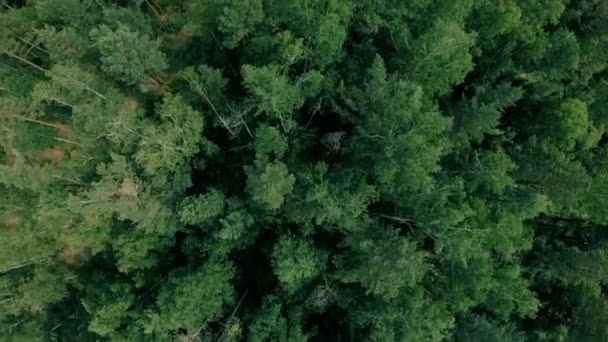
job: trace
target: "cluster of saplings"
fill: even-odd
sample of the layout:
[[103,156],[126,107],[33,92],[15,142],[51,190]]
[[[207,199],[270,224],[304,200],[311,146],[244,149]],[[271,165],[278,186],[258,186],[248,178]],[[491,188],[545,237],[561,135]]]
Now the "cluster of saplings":
[[598,0],[0,0],[0,338],[4,341],[512,341],[608,341],[608,1]]

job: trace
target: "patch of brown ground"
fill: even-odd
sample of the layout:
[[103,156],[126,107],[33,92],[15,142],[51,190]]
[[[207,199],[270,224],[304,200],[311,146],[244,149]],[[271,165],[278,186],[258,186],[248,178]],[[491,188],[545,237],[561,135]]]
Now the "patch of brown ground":
[[87,261],[91,256],[91,250],[88,246],[82,249],[76,249],[72,244],[66,244],[59,254],[55,257],[57,261],[68,265],[78,265],[83,263]]
[[178,46],[180,46],[185,43],[189,41],[189,40],[192,36],[192,32],[187,26],[183,26],[180,30],[175,37],[175,40]]
[[2,219],[2,225],[6,226],[7,227],[11,230],[17,229],[21,226],[22,220],[19,216],[15,215],[8,215]]
[[14,164],[16,160],[16,154],[14,150],[10,149],[5,149],[4,152],[3,156],[0,158],[0,162],[5,165],[10,166],[14,165]]
[[132,97],[128,97],[125,101],[122,108],[123,110],[124,111],[128,113],[135,112],[139,106],[139,105],[138,101],[134,98]]
[[58,136],[62,138],[71,140],[73,137],[73,132],[71,126],[66,124],[60,123],[54,123],[54,126],[57,132]]
[[120,194],[131,197],[137,197],[138,192],[137,189],[137,184],[133,183],[135,182],[129,178],[124,178],[123,181],[119,190]]
[[65,157],[65,152],[61,149],[54,147],[49,147],[51,148],[46,148],[40,151],[39,156],[40,160],[45,161],[47,161],[53,163],[58,163],[62,161]]

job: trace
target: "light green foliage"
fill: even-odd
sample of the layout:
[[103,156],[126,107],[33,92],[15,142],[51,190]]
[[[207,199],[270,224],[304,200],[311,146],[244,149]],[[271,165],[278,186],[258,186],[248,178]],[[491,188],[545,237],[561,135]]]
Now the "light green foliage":
[[[111,28],[117,28],[123,25],[129,27],[135,31],[144,34],[152,34],[153,32],[152,18],[139,10],[134,6],[125,7],[108,5],[103,8],[103,22]],[[130,1],[135,5],[140,1]]]
[[[544,254],[537,267],[545,267],[546,269],[541,273],[543,277],[547,277],[551,279],[559,279],[559,281],[568,285],[583,285],[591,287],[595,287],[599,285],[606,276],[608,272],[603,262],[607,257],[605,248],[595,248],[588,250],[582,250],[573,246],[558,245],[556,246],[542,246]],[[551,264],[550,261],[557,257],[563,257],[566,262]]]
[[507,0],[495,1],[486,0],[479,1],[472,16],[473,27],[479,35],[478,43],[486,46],[491,45],[492,48],[496,42],[495,37],[499,35],[507,33],[517,29],[518,26],[521,25],[521,16],[522,18],[521,8],[517,6],[517,1]]
[[272,259],[273,271],[279,280],[282,286],[288,293],[292,293],[296,291],[322,272],[324,268],[324,257],[322,252],[315,249],[311,242],[306,240],[299,240],[292,237],[283,236],[275,245],[272,254]]
[[464,312],[468,309],[485,300],[492,287],[492,261],[487,253],[479,255],[471,256],[466,259],[446,260],[443,264],[439,266],[443,275],[435,280],[434,284],[441,294],[441,298],[445,300],[457,312]]
[[101,164],[98,167],[97,172],[101,179],[93,184],[91,189],[78,194],[79,200],[74,199],[70,204],[73,204],[72,209],[85,217],[91,223],[101,226],[109,220],[116,214],[121,219],[132,219],[136,217],[140,208],[139,203],[142,189],[139,181],[134,175],[127,161],[123,156],[117,155],[112,155],[113,163]]
[[[363,304],[369,309],[351,313],[354,322],[370,330],[369,334],[370,339],[383,341],[406,340],[440,341],[444,339],[447,332],[453,328],[454,319],[441,301],[429,302],[421,289],[405,293],[391,302],[381,301],[371,301]],[[401,317],[411,317],[405,323]]]
[[412,48],[412,59],[409,63],[408,73],[414,81],[422,85],[425,90],[431,93],[444,93],[450,86],[462,81],[464,76],[473,68],[472,57],[469,51],[474,43],[474,35],[465,32],[462,26],[455,22],[437,19],[432,27],[414,42]]
[[15,296],[12,298],[9,297],[9,303],[19,310],[23,310],[32,313],[40,313],[45,311],[52,304],[64,298],[68,295],[67,286],[70,274],[67,270],[49,268],[42,265],[35,268],[31,279],[23,279],[16,290]]
[[550,47],[548,48],[545,56],[544,67],[553,72],[559,72],[563,73],[563,70],[575,70],[579,67],[580,59],[580,49],[575,34],[567,30],[562,29],[555,32],[549,37]]
[[65,0],[51,1],[53,0],[43,0],[39,1],[36,1],[33,7],[37,16],[43,21],[50,22],[60,21],[66,23],[73,23],[77,25],[87,20],[87,18],[96,13],[91,11],[93,6],[95,5],[93,1]]
[[284,334],[287,329],[287,320],[282,316],[280,303],[273,297],[265,299],[255,320],[249,328],[250,332],[249,335],[252,341],[263,341],[269,339],[280,340],[285,338]]
[[119,24],[115,31],[108,26],[104,25],[92,30],[90,34],[95,46],[101,55],[102,68],[105,72],[114,77],[129,84],[135,84],[142,81],[146,77],[163,70],[167,67],[167,62],[164,54],[160,49],[160,41],[151,39],[146,35],[140,35],[125,25]]
[[201,113],[193,109],[179,96],[170,95],[163,98],[157,109],[160,125],[149,121],[143,128],[139,145],[139,150],[136,155],[136,161],[150,174],[154,174],[166,172],[182,164],[199,151],[199,145],[203,140],[203,117]]
[[[153,250],[168,243],[171,235],[180,227],[174,215],[162,202],[159,198],[152,196],[149,189],[144,187],[138,179],[134,177],[132,171],[124,157],[113,155],[114,162],[108,165],[102,164],[98,169],[98,173],[104,177],[93,186],[91,190],[81,193],[76,197],[72,197],[69,202],[70,208],[77,216],[82,225],[105,232],[103,240],[94,242],[100,245],[110,239],[108,235],[115,218],[123,222],[117,226],[121,227],[122,234],[110,240],[118,259],[117,266],[123,272],[128,272],[134,269],[151,267],[157,261],[149,255]],[[92,235],[88,238],[99,239],[100,235]]]
[[[36,83],[32,92],[32,98],[34,102],[43,101],[56,102],[60,105],[70,106],[85,105],[92,106],[91,102],[98,101],[106,97],[98,91],[100,83],[98,78],[92,73],[73,65],[59,64],[54,65],[48,72],[50,80]],[[77,108],[73,108],[75,119],[80,119],[78,117]]]
[[529,288],[529,283],[526,279],[522,277],[520,267],[515,265],[507,265],[496,270],[493,281],[494,284],[492,289],[488,294],[484,307],[496,317],[503,320],[507,320],[512,314],[516,314],[520,316],[525,316],[534,317],[540,304]]
[[397,235],[395,231],[388,231],[373,237],[353,235],[345,241],[346,246],[354,251],[355,257],[338,259],[337,264],[341,269],[338,276],[339,280],[346,283],[358,283],[365,288],[367,293],[377,295],[388,300],[396,297],[405,287],[412,287],[421,281],[428,268],[425,262],[425,254],[417,249],[416,244]]
[[594,97],[593,102],[589,108],[589,117],[594,123],[600,127],[605,131],[608,127],[608,110],[606,110],[606,104],[608,104],[608,81],[602,81],[597,84],[594,88]]
[[168,283],[161,287],[157,300],[159,311],[150,315],[151,320],[146,327],[146,333],[162,333],[166,330],[176,332],[180,329],[184,329],[190,334],[203,330],[210,323],[220,318],[222,313],[234,300],[234,290],[230,283],[234,270],[232,264],[218,260],[210,260],[199,269],[187,275],[175,277]]
[[257,158],[262,159],[272,155],[276,156],[278,158],[282,157],[287,150],[288,149],[287,140],[277,128],[265,125],[260,127],[256,130],[255,149]]
[[[377,193],[374,187],[364,183],[357,184],[346,179],[334,182],[327,179],[328,165],[322,163],[316,165],[310,170],[297,176],[304,183],[295,188],[293,196],[296,200],[289,203],[290,205],[285,210],[287,217],[299,224],[306,224],[312,222],[318,226],[331,225],[343,229],[355,229],[360,226],[366,215],[366,209],[377,197]],[[352,190],[348,184],[354,185]]]
[[592,221],[604,224],[608,223],[608,218],[606,210],[608,210],[608,205],[606,202],[608,199],[608,174],[607,170],[603,170],[591,180],[591,185],[583,203],[584,210]]
[[81,34],[76,28],[68,27],[58,31],[52,26],[47,26],[36,31],[36,35],[41,41],[43,43],[51,58],[56,63],[64,63],[69,60],[76,61],[84,56],[88,51],[91,44],[88,37]]
[[253,200],[260,205],[270,210],[274,210],[280,208],[285,201],[285,197],[291,193],[293,189],[295,181],[295,177],[290,173],[286,165],[281,162],[273,162],[265,163],[257,162],[255,168],[247,168],[247,189]]
[[566,8],[564,0],[550,0],[536,1],[522,0],[516,2],[521,8],[527,19],[534,24],[539,25],[543,25],[551,23],[553,24],[557,23],[560,17]]
[[282,307],[279,300],[273,296],[267,296],[264,300],[262,305],[254,320],[249,327],[249,339],[256,342],[260,341],[272,340],[281,341],[285,340],[301,342],[308,340],[302,333],[299,326],[296,322],[291,322],[286,318],[282,312]]
[[524,337],[522,333],[515,330],[514,326],[508,325],[503,325],[496,321],[481,315],[469,314],[459,320],[458,328],[457,328],[452,340],[455,341],[482,341],[480,340],[491,342],[524,342]]
[[519,251],[530,249],[532,243],[530,233],[526,228],[524,224],[525,217],[522,213],[512,209],[507,206],[507,208],[498,210],[496,222],[488,239],[488,245],[492,247],[496,252],[507,257],[511,256]]
[[289,131],[294,127],[295,123],[291,117],[291,113],[303,105],[304,99],[300,93],[298,87],[291,83],[287,77],[281,73],[277,66],[261,67],[262,68],[246,65],[242,69],[243,74],[244,84],[247,89],[252,95],[258,113],[265,113],[280,123],[284,131]]
[[228,80],[222,76],[221,70],[216,69],[206,65],[201,65],[197,68],[189,67],[180,72],[180,77],[187,81],[192,90],[196,95],[201,97],[205,104],[213,111],[221,110],[221,106],[217,108],[215,104],[220,105],[221,101],[225,100],[222,92],[225,90]]
[[[157,265],[159,261],[156,253],[160,250],[169,247],[173,241],[166,236],[148,233],[142,230],[131,230],[122,234],[111,240],[112,249],[117,259],[116,264],[117,269],[122,273],[135,273],[140,270],[150,269]],[[164,226],[172,231],[177,227],[174,226]],[[118,227],[129,229],[124,225],[118,225]]]
[[235,48],[240,41],[254,29],[256,24],[260,23],[264,19],[263,0],[247,0],[243,1],[235,0],[224,1],[223,13],[219,18],[219,30],[226,35],[223,43],[228,48]]
[[347,31],[353,9],[353,4],[345,0],[315,0],[309,1],[290,0],[282,2],[274,2],[265,9],[269,21],[283,24],[297,37],[303,37],[314,58],[312,63],[321,68],[325,68],[339,60],[348,31]]
[[246,48],[250,50],[252,60],[256,60],[264,56],[266,61],[283,66],[290,66],[308,56],[310,52],[308,48],[306,47],[303,39],[294,37],[294,34],[290,31],[282,31],[270,36],[259,36],[252,39],[250,47]]
[[476,153],[472,159],[470,168],[467,172],[470,183],[472,188],[482,191],[487,191],[499,195],[503,194],[505,190],[515,185],[514,181],[509,174],[516,169],[516,165],[502,149],[498,149],[494,151],[483,151],[481,155]]
[[217,217],[223,213],[225,205],[225,198],[223,193],[217,190],[212,190],[206,194],[195,197],[186,198],[181,204],[181,208],[179,212],[180,220],[186,224],[195,225],[206,223],[208,221]]
[[550,119],[551,123],[548,123],[550,128],[549,136],[553,136],[555,144],[567,151],[571,151],[577,146],[584,148],[588,148],[595,145],[599,137],[594,131],[594,127],[590,126],[587,110],[585,103],[576,99],[567,99],[561,103],[554,116]]
[[540,143],[534,138],[524,147],[527,149],[520,154],[521,158],[519,161],[518,177],[533,186],[542,189],[543,193],[547,196],[557,210],[563,208],[567,211],[579,205],[580,200],[588,190],[591,183],[591,179],[584,167],[580,162],[572,158],[568,152],[562,151],[556,146],[545,143]]
[[456,134],[457,144],[461,143],[461,139],[467,139],[473,142],[478,142],[482,140],[485,134],[496,135],[502,132],[497,128],[502,113],[509,107],[513,106],[515,102],[521,98],[523,94],[521,89],[504,83],[492,88],[484,86],[476,88],[476,95],[469,99],[462,99],[456,107],[454,114],[455,119],[453,128]]
[[105,129],[105,136],[113,145],[113,149],[119,153],[124,154],[131,154],[135,148],[136,148],[140,138],[140,131],[142,128],[144,122],[143,117],[143,110],[137,107],[137,103],[134,99],[128,98],[124,98],[121,102],[123,106],[119,109],[107,123]]
[[381,58],[377,57],[369,71],[369,80],[359,94],[357,108],[362,117],[355,142],[361,156],[367,156],[372,160],[375,179],[384,194],[399,194],[409,191],[416,191],[430,186],[432,173],[438,169],[438,162],[446,146],[440,139],[441,134],[449,127],[450,120],[442,116],[433,109],[425,107],[422,102],[422,89],[410,83],[388,76]]
[[573,313],[574,320],[573,324],[573,328],[569,335],[569,338],[581,340],[599,340],[606,339],[608,335],[605,329],[603,328],[608,321],[608,317],[605,312],[608,308],[608,301],[604,295],[595,290],[582,287],[576,290],[578,296],[577,304]]
[[347,35],[347,27],[350,18],[351,6],[347,1],[339,0],[334,1],[329,1],[329,11],[323,15],[316,18],[305,18],[309,20],[314,19],[318,20],[313,27],[317,30],[310,35],[315,38],[311,42],[312,48],[312,53],[317,57],[315,61],[321,68],[329,65],[337,60],[341,57],[341,51]]
[[300,76],[295,83],[290,81],[288,77],[282,73],[279,67],[275,65],[260,67],[256,67],[248,65],[244,65],[242,70],[245,87],[252,96],[251,101],[257,109],[255,113],[268,115],[272,120],[276,120],[285,132],[291,131],[296,125],[292,113],[301,107],[304,103],[306,97],[315,95],[320,89],[319,87],[322,77],[319,73],[313,71]]
[[10,166],[6,165],[0,165],[0,183],[12,186],[19,189],[28,189],[37,192],[44,188],[52,181],[48,171],[49,166],[41,165],[35,165],[29,164],[23,155],[18,154],[15,157],[14,163]]
[[[129,316],[128,310],[132,307],[135,298],[127,284],[114,283],[109,285],[107,291],[93,291],[89,292],[87,297],[83,301],[83,305],[86,311],[93,317],[89,325],[89,330],[101,336],[111,337],[120,327]],[[104,279],[97,279],[100,280],[108,280]]]
[[247,228],[253,225],[254,221],[251,215],[244,210],[237,210],[239,211],[234,211],[227,215],[224,219],[220,219],[220,224],[222,225],[222,229],[217,233],[217,238],[224,240],[236,240],[243,236],[246,232]]

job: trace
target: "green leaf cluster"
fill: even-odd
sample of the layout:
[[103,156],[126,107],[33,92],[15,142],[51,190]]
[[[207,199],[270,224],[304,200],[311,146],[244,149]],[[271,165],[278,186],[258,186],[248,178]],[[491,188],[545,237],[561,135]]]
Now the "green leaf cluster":
[[599,0],[62,0],[14,1],[0,1],[0,341],[608,341],[608,304],[608,4]]

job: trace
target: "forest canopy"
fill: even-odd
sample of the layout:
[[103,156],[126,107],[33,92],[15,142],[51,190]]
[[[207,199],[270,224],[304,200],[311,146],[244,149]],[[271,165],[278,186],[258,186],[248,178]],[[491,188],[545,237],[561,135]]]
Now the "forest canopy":
[[0,340],[14,341],[608,341],[608,1],[597,0],[0,0]]

